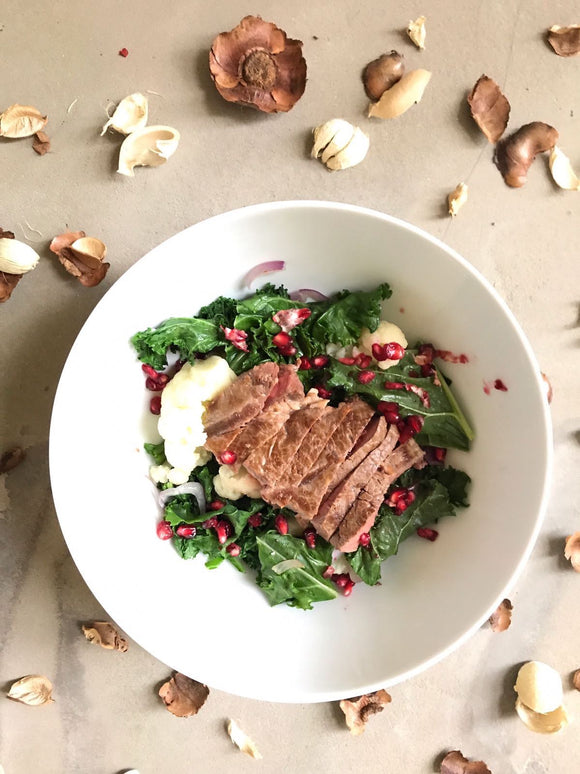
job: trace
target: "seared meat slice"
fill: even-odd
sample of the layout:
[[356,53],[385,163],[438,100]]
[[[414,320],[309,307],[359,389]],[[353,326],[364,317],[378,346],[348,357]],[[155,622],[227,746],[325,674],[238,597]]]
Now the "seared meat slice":
[[228,433],[243,426],[261,412],[267,399],[278,380],[279,366],[272,362],[266,362],[255,367],[241,375],[212,401],[208,405],[203,417],[204,426],[208,437],[207,449],[212,450],[211,440],[214,436],[224,433]]
[[345,458],[367,426],[374,412],[368,404],[358,398],[350,402],[350,410],[339,424],[315,463],[296,489],[293,499],[292,507],[305,517],[314,517],[325,495],[339,465],[344,462]]
[[334,473],[326,488],[330,492],[373,451],[381,444],[385,437],[387,432],[387,425],[385,419],[381,416],[374,416],[368,424],[352,449],[345,459],[338,467],[334,469]]
[[316,530],[324,539],[329,540],[334,533],[349,510],[360,492],[376,474],[384,460],[389,456],[395,446],[399,436],[396,426],[391,425],[382,443],[363,460],[324,500],[318,512],[312,519],[312,524]]
[[403,473],[423,458],[424,453],[414,440],[410,439],[391,453],[383,462],[378,470],[360,492],[356,500],[344,518],[335,534],[331,539],[332,544],[340,550],[346,552],[355,551],[358,547],[361,534],[369,532],[372,527],[389,486]]

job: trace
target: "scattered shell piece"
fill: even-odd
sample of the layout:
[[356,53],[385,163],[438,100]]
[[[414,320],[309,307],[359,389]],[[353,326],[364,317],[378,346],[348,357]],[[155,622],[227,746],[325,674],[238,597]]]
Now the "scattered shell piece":
[[54,238],[50,245],[50,250],[55,253],[66,270],[80,281],[85,287],[92,287],[100,283],[104,278],[110,266],[105,260],[107,250],[105,244],[100,240],[93,237],[86,237],[84,230],[77,232],[66,232]]
[[179,132],[174,128],[167,126],[157,125],[136,130],[127,136],[120,147],[119,163],[117,172],[130,177],[134,177],[134,167],[139,166],[146,166],[155,167],[165,164],[177,149],[180,138]]
[[508,629],[511,624],[513,606],[510,600],[505,598],[490,617],[489,620],[490,625],[493,632],[502,632]]
[[580,668],[573,673],[572,678],[572,684],[575,689],[579,691],[580,691]]
[[497,83],[491,78],[483,74],[477,81],[467,99],[473,119],[490,142],[496,143],[503,134],[507,126],[510,112],[510,104]]
[[573,170],[570,160],[556,144],[550,153],[549,164],[551,173],[554,180],[559,187],[566,190],[580,191],[580,179]]
[[564,555],[566,559],[570,561],[573,568],[576,572],[580,572],[580,531],[578,531],[567,537],[565,546]]
[[207,686],[176,671],[171,679],[163,684],[159,690],[159,695],[165,704],[168,710],[177,717],[188,717],[196,714],[205,702],[209,694],[209,690]]
[[[0,303],[7,301],[10,297],[12,292],[22,277],[22,274],[13,274],[4,272],[0,270]],[[10,231],[6,231],[0,228],[0,240],[5,239],[14,239],[15,237],[14,233]]]
[[541,372],[541,376],[543,381],[544,389],[545,387],[546,398],[549,404],[552,402],[553,396],[553,389],[550,380],[544,372]]
[[518,715],[528,728],[537,733],[551,734],[556,733],[563,729],[568,723],[568,717],[565,708],[561,706],[548,713],[539,713],[532,710],[518,698],[516,702],[516,710]]
[[34,151],[39,155],[42,156],[49,152],[51,148],[51,144],[50,139],[46,133],[42,131],[38,131],[34,136],[33,142],[32,146]]
[[564,26],[554,25],[548,31],[548,40],[557,55],[564,57],[574,56],[580,53],[580,25]]
[[363,733],[367,722],[371,715],[381,712],[387,704],[391,702],[391,696],[383,689],[360,697],[358,699],[344,700],[340,701],[340,707],[345,715],[346,723],[352,735],[359,735]]
[[302,41],[288,38],[285,32],[272,23],[266,22],[260,17],[248,15],[233,30],[219,34],[214,40],[209,55],[209,65],[211,76],[218,92],[225,100],[253,107],[267,113],[289,111],[304,93],[306,82],[306,62],[302,54]]
[[542,122],[533,122],[523,126],[508,137],[500,141],[496,147],[494,161],[509,187],[520,187],[524,185],[527,179],[527,171],[538,153],[550,150],[556,145],[559,135],[556,129]]
[[410,21],[407,29],[407,33],[412,42],[421,50],[425,49],[426,31],[425,25],[426,21],[426,16],[420,16],[414,21]]
[[14,104],[0,114],[0,136],[11,138],[21,138],[31,136],[44,129],[48,119],[44,116],[35,107]]
[[58,255],[63,248],[68,247],[78,239],[86,236],[85,231],[79,231],[75,232],[65,232],[53,238],[50,244],[49,249],[54,253]]
[[25,458],[25,451],[20,447],[15,447],[7,451],[0,456],[0,474],[5,473],[17,467]]
[[487,765],[482,761],[473,761],[465,758],[459,750],[449,751],[443,759],[441,763],[440,770],[441,774],[492,774]]
[[40,706],[54,701],[51,696],[53,687],[51,681],[43,675],[29,675],[24,677],[12,684],[7,695],[8,698],[25,704],[31,706]]
[[342,119],[333,119],[314,129],[314,144],[311,154],[313,158],[319,158],[329,169],[334,171],[348,168],[356,165],[365,159],[370,143],[368,136],[359,128]]
[[137,92],[125,97],[117,106],[113,114],[105,124],[100,135],[104,135],[109,127],[120,133],[127,135],[134,131],[142,128],[146,126],[148,118],[148,99],[142,94]]
[[531,661],[524,664],[519,670],[514,688],[521,702],[537,713],[545,714],[554,711],[562,704],[563,696],[562,682],[558,672],[545,663],[537,661]]
[[396,83],[392,87],[385,91],[378,102],[369,104],[368,116],[386,119],[390,119],[400,116],[415,104],[420,102],[431,77],[431,72],[423,69],[417,69],[406,74]]
[[117,650],[125,653],[128,649],[128,645],[127,640],[122,637],[114,626],[110,622],[96,621],[88,625],[83,625],[82,630],[87,640],[106,649]]
[[376,59],[368,63],[363,71],[362,78],[366,94],[371,100],[375,101],[379,99],[386,90],[390,88],[401,79],[404,74],[405,68],[403,56],[393,49],[390,53],[382,55]]
[[0,226],[0,238],[16,239],[15,238],[15,236],[14,232],[3,230]]
[[230,719],[227,725],[227,731],[232,742],[243,752],[255,759],[262,759],[262,755],[261,755],[252,739],[242,730],[235,720]]
[[464,183],[459,183],[455,189],[448,196],[448,211],[451,216],[456,216],[461,207],[467,202],[468,196],[468,186]]
[[22,275],[34,269],[38,263],[40,256],[27,244],[13,238],[0,237],[0,272]]

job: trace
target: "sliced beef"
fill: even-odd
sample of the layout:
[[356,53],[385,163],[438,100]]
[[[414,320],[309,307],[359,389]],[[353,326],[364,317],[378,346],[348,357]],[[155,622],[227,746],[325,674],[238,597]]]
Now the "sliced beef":
[[316,530],[324,539],[329,540],[334,533],[349,510],[360,492],[377,472],[394,448],[399,436],[396,426],[391,425],[382,443],[363,460],[324,500],[317,514],[312,519],[312,524]]
[[421,460],[425,454],[414,440],[411,439],[390,453],[364,487],[340,524],[339,528],[331,539],[332,544],[340,550],[346,552],[355,551],[358,547],[361,534],[369,532],[372,527],[389,486],[403,473]]
[[365,402],[359,399],[355,399],[350,404],[350,409],[338,426],[307,475],[303,478],[293,498],[293,502],[296,509],[302,516],[311,518],[316,514],[320,505],[339,466],[344,462],[346,457],[364,431],[374,413],[371,407]]
[[327,490],[330,492],[343,480],[373,451],[381,444],[387,433],[387,424],[385,420],[382,416],[374,416],[368,424],[352,449],[343,462],[335,469],[332,477],[328,484]]
[[211,441],[212,437],[223,433],[227,433],[242,427],[261,412],[267,399],[278,380],[279,366],[272,362],[266,362],[255,367],[241,375],[212,401],[208,405],[203,417],[205,429],[208,436],[207,448],[211,449]]
[[271,486],[282,477],[293,460],[297,450],[314,423],[320,418],[328,402],[316,396],[315,400],[310,400],[305,406],[291,414],[287,421],[280,429],[276,436],[254,449],[246,459],[244,464],[247,470],[264,486],[268,484]]

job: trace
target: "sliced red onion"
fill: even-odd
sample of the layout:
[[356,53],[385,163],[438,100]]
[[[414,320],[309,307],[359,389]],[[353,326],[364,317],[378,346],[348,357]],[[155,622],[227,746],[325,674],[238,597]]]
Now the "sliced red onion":
[[314,289],[307,288],[303,288],[295,291],[289,294],[290,299],[297,301],[304,302],[308,300],[319,301],[324,301],[328,299],[328,296]]
[[159,505],[163,508],[169,499],[178,495],[193,495],[196,499],[198,503],[200,514],[204,514],[206,511],[206,503],[204,490],[201,484],[196,482],[187,482],[176,487],[166,489],[159,492],[158,497]]
[[285,261],[281,260],[271,260],[273,261],[268,261],[258,264],[248,271],[243,280],[243,285],[249,288],[251,288],[252,283],[259,277],[265,274],[285,270]]
[[272,567],[272,571],[279,575],[291,569],[300,569],[306,567],[300,560],[296,559],[287,559],[273,566]]

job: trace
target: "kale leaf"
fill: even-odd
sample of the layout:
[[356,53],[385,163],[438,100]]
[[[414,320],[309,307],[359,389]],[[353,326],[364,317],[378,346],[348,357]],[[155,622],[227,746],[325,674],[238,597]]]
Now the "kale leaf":
[[144,448],[147,453],[151,456],[156,465],[161,465],[165,463],[166,459],[164,447],[164,443],[162,440],[159,444],[147,443],[144,444]]
[[164,368],[167,364],[166,352],[171,347],[179,350],[182,359],[189,359],[194,357],[196,353],[206,353],[218,347],[224,347],[224,338],[218,323],[198,318],[172,318],[165,321],[155,328],[150,328],[135,334],[131,340],[140,360],[158,370]]

